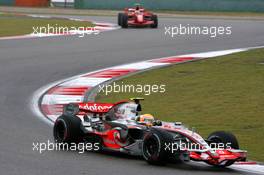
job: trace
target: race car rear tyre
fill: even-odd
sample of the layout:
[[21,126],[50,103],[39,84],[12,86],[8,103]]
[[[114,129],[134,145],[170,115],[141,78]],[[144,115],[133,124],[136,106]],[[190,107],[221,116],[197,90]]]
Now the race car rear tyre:
[[118,13],[118,25],[121,26],[123,13]]
[[144,158],[149,164],[156,165],[165,165],[167,162],[168,158],[170,154],[169,150],[165,150],[166,144],[172,143],[173,139],[173,137],[166,131],[158,129],[152,128],[144,137],[143,139],[142,154]]
[[237,138],[231,133],[229,132],[221,131],[217,131],[212,133],[208,136],[207,141],[208,139],[209,143],[223,143],[226,149],[228,143],[228,146],[234,149],[239,149],[239,146]]
[[121,23],[121,27],[123,28],[127,28],[128,26],[128,15],[124,14],[122,14],[122,16],[121,20],[122,18]]
[[151,24],[151,28],[157,28],[158,26],[158,19],[157,15],[153,15],[151,18],[153,22],[154,20],[154,24]]
[[57,143],[76,143],[80,141],[80,138],[82,134],[80,127],[81,125],[81,119],[76,116],[62,115],[61,116],[57,118],[54,124],[53,132],[54,138]]

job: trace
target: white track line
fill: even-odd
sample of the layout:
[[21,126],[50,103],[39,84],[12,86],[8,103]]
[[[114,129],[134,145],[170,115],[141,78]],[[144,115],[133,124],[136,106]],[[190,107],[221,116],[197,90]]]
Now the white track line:
[[228,168],[230,168],[236,170],[243,171],[251,173],[253,172],[254,173],[261,174],[263,175],[264,173],[264,166],[262,165],[257,164],[255,165],[233,165]]

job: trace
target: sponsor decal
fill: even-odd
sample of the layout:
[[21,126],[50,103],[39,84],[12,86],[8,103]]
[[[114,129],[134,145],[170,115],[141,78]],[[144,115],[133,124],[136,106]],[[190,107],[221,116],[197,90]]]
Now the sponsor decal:
[[79,108],[81,109],[88,110],[94,112],[106,112],[110,109],[111,109],[113,105],[111,104],[105,104],[89,103],[85,103],[83,104],[79,104]]

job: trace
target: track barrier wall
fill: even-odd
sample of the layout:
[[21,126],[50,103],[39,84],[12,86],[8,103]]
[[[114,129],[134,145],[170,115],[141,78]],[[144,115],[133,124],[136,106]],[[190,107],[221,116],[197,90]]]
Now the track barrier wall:
[[49,2],[51,1],[47,0],[16,0],[15,2],[15,6],[20,6],[35,7],[45,7],[49,6]]
[[0,5],[14,6],[15,4],[15,0],[0,0]]
[[132,6],[136,3],[141,3],[145,8],[153,10],[166,10],[189,11],[219,11],[242,12],[264,12],[264,0],[144,0],[140,1],[130,0],[75,0],[75,8],[82,9],[114,9],[118,10],[127,7]]

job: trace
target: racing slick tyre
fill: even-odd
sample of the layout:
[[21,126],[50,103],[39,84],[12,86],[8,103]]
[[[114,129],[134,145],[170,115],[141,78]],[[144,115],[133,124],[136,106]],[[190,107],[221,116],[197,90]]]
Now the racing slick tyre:
[[143,141],[142,150],[142,154],[144,158],[149,164],[156,165],[165,165],[170,156],[170,151],[165,149],[166,148],[166,144],[172,143],[173,139],[172,135],[171,135],[166,131],[155,128],[153,128],[144,136]]
[[153,28],[157,28],[158,26],[158,19],[157,15],[153,15],[151,18],[152,21],[154,21],[154,24],[150,24],[152,25],[149,27]]
[[76,143],[80,141],[80,138],[82,134],[80,127],[81,127],[81,119],[76,116],[65,115],[61,115],[61,116],[57,118],[54,124],[53,132],[54,138],[57,143]]
[[118,25],[121,26],[123,13],[118,13]]
[[122,16],[121,21],[121,27],[123,28],[127,28],[128,26],[128,15],[124,14],[120,15]]
[[211,143],[223,143],[225,145],[225,149],[228,143],[230,147],[234,149],[239,149],[239,146],[237,138],[231,133],[223,131],[217,131],[212,133],[208,136],[207,140]]
[[[209,143],[210,144],[214,143],[218,144],[220,143],[224,144],[224,148],[227,148],[227,143],[231,148],[235,149],[239,149],[239,146],[237,138],[231,133],[229,132],[221,131],[217,131],[212,133],[208,136],[207,140]],[[225,164],[221,165],[215,165],[213,166],[224,167],[229,166],[233,164],[236,161],[231,160],[229,162],[228,160]]]

